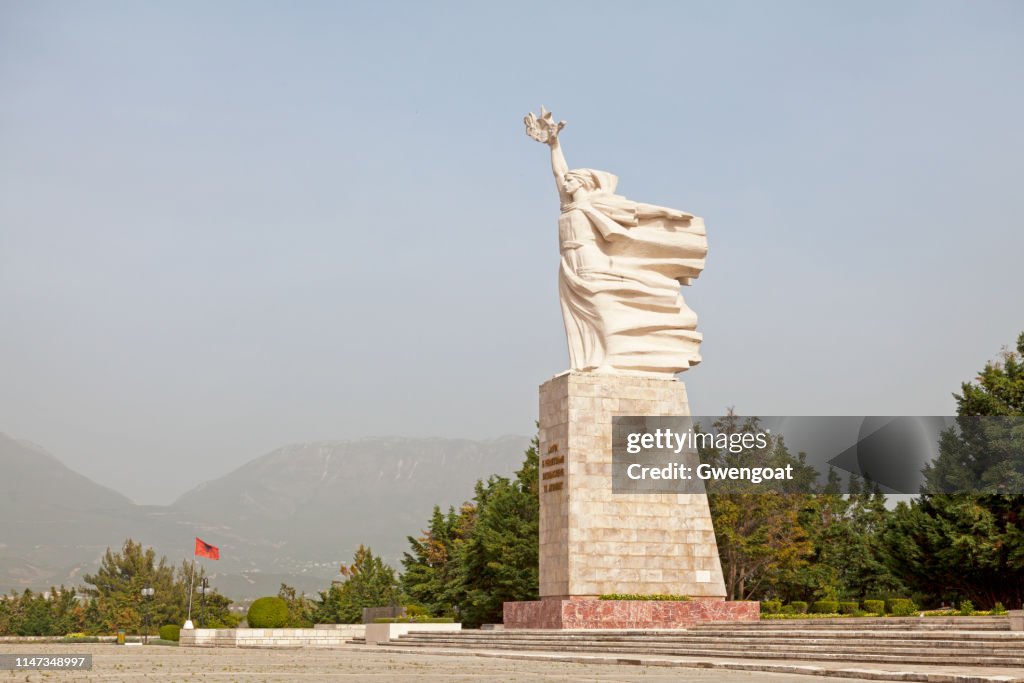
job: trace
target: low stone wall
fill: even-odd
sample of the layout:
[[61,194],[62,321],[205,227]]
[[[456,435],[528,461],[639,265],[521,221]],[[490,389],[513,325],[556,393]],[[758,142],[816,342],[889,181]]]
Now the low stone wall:
[[349,634],[349,637],[363,637],[365,629],[365,624],[315,624],[312,629],[317,630],[344,631]]
[[701,623],[734,621],[759,621],[760,605],[756,602],[697,599],[686,601],[632,601],[583,599],[579,600],[543,599],[538,601],[504,603],[504,627],[508,629],[660,629],[687,628]]
[[288,629],[259,629],[255,628],[235,629],[189,629],[180,631],[180,645],[191,647],[261,648],[328,647],[341,647],[352,638],[365,636],[365,626],[360,624],[347,624],[343,625],[320,625],[328,628]]

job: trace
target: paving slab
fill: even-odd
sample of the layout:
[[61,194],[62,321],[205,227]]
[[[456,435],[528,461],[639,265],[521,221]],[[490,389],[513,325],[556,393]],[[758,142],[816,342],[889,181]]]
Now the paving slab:
[[665,667],[676,669],[710,669],[723,674],[727,672],[768,673],[786,676],[788,680],[804,676],[816,676],[818,681],[851,679],[889,681],[910,681],[922,683],[1024,683],[1024,669],[1001,667],[977,667],[910,665],[902,666],[890,664],[880,665],[848,664],[804,661],[788,663],[777,660],[737,659],[717,659],[712,656],[702,658],[589,653],[585,654],[565,654],[529,651],[436,649],[416,648],[403,649],[399,646],[388,646],[387,650],[409,653],[428,651],[446,655],[491,658],[510,658],[523,661],[569,662],[596,665],[630,664],[646,668]]
[[[197,648],[155,646],[128,648],[111,644],[0,644],[0,654],[94,655],[91,671],[31,672],[0,671],[0,683],[38,683],[60,681],[107,683],[195,683],[280,683],[330,681],[385,683],[393,680],[426,683],[473,682],[503,682],[516,683],[564,681],[574,683],[784,683],[795,680],[792,673],[667,666],[658,661],[645,665],[621,657],[617,667],[598,657],[576,657],[569,659],[526,653],[501,653],[498,657],[479,653],[397,652],[390,648],[350,646],[336,649],[293,649],[289,650]],[[848,679],[822,675],[814,683],[848,683]],[[985,683],[992,679],[976,679]]]

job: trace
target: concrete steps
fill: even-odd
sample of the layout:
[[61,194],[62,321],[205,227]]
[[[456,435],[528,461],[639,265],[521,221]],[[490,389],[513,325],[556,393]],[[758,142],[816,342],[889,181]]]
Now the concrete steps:
[[[765,630],[798,628],[802,630],[860,630],[935,631],[957,630],[964,631],[1009,631],[1009,617],[975,617],[880,617],[836,618],[796,620],[764,620],[752,622],[732,622],[724,626],[732,630]],[[704,624],[694,628],[712,630],[723,627],[723,624]]]
[[707,625],[684,631],[466,631],[455,633],[410,633],[383,645],[387,646],[457,650],[524,651],[570,653],[610,653],[680,657],[711,657],[720,659],[796,660],[800,661],[1007,667],[1024,667],[1024,633],[953,630],[949,624],[943,629],[910,629],[852,630],[848,621],[845,628],[806,628],[807,622],[786,622],[783,626]]

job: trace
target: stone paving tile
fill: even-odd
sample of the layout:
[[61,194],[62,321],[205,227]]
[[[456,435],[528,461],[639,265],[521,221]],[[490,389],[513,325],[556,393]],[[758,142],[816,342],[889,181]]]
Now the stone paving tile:
[[[596,665],[601,661],[606,666],[626,661],[650,670],[659,667],[666,667],[681,671],[692,668],[712,670],[723,676],[728,672],[769,673],[783,675],[786,680],[807,681],[854,679],[896,681],[911,681],[921,683],[1024,683],[1024,669],[1003,667],[980,667],[882,664],[876,665],[857,663],[771,660],[743,659],[724,659],[711,656],[706,658],[591,653],[563,654],[532,651],[486,650],[454,650],[434,649],[426,651],[471,657],[498,658],[511,658],[530,661],[569,661]],[[388,650],[410,653],[425,651],[421,649],[402,650],[389,645]]]
[[[603,663],[580,663],[500,657],[472,657],[422,652],[408,653],[386,651],[380,648],[354,647],[320,650],[301,649],[273,650],[223,648],[187,648],[160,646],[128,647],[108,644],[2,644],[1,654],[93,654],[93,670],[77,672],[20,672],[0,671],[0,683],[43,683],[65,681],[107,683],[165,682],[268,683],[331,681],[383,683],[390,681],[414,681],[418,683],[477,682],[506,682],[515,683],[564,681],[574,683],[785,683],[795,680],[792,674],[626,665],[611,666]],[[819,676],[808,678],[800,677],[796,679],[825,683],[838,683],[847,679]]]

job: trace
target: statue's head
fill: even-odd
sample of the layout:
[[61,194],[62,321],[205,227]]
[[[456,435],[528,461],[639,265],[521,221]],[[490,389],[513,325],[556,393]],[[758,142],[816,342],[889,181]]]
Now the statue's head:
[[605,193],[613,193],[617,184],[617,177],[610,173],[591,169],[574,169],[566,173],[565,180],[565,190],[571,195],[577,198],[582,195],[600,192]]

